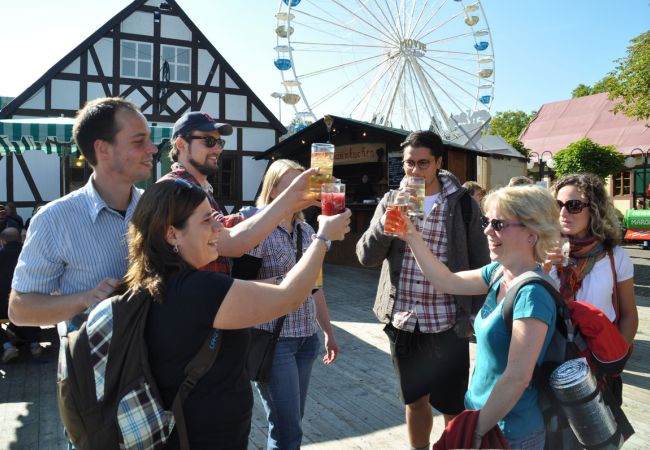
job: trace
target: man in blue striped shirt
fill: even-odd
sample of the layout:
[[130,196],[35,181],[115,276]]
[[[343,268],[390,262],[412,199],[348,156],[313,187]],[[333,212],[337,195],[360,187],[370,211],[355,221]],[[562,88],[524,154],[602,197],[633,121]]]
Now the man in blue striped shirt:
[[78,147],[93,169],[93,173],[85,186],[44,206],[32,220],[13,278],[9,307],[9,318],[18,325],[45,325],[84,317],[81,313],[111,295],[126,271],[128,250],[126,235],[128,225],[142,192],[133,184],[150,177],[157,148],[152,144],[147,120],[134,104],[122,98],[101,98],[88,102],[78,113],[72,132]]

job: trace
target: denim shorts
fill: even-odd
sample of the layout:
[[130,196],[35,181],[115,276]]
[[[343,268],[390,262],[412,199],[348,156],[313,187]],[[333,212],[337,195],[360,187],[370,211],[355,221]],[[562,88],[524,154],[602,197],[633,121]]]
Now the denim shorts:
[[522,438],[513,440],[507,439],[511,449],[516,450],[543,450],[545,442],[545,429],[543,428],[526,436]]

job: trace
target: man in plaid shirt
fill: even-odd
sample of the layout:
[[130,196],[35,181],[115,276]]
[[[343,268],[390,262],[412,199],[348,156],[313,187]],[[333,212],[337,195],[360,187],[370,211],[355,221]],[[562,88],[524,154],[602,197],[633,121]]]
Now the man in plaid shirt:
[[[383,234],[387,198],[385,196],[377,207],[369,228],[357,243],[357,255],[362,265],[375,266],[383,263],[374,310],[379,320],[387,324],[384,330],[389,338],[392,358],[399,385],[400,395],[406,406],[406,423],[411,447],[415,449],[428,448],[433,424],[432,405],[444,415],[445,424],[464,409],[464,395],[467,389],[469,374],[469,332],[470,314],[478,311],[484,298],[454,296],[436,291],[421,273],[410,249],[403,241]],[[481,267],[490,262],[487,242],[480,224],[481,213],[478,205],[450,172],[441,169],[445,150],[441,138],[432,131],[419,131],[410,134],[402,144],[405,175],[425,177],[425,213],[423,217],[415,219],[417,228],[422,234],[432,252],[454,272]]]
[[170,159],[174,161],[171,172],[162,177],[157,181],[182,178],[204,189],[219,222],[226,228],[220,235],[219,246],[219,258],[201,269],[203,270],[229,274],[231,265],[228,257],[239,257],[262,241],[271,233],[286,214],[287,210],[296,211],[317,203],[313,200],[309,201],[296,189],[288,189],[287,195],[272,204],[262,212],[242,223],[246,217],[240,213],[225,215],[213,195],[213,189],[207,178],[218,171],[218,159],[226,142],[221,136],[229,136],[234,132],[231,124],[219,123],[206,112],[187,112],[174,124],[172,138],[172,147],[169,153]]

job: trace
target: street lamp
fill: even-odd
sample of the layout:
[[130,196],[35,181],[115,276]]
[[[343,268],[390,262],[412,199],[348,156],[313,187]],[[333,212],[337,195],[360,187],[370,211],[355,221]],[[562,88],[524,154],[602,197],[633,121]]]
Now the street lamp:
[[633,209],[637,209],[637,197],[642,196],[643,198],[643,209],[646,209],[647,191],[647,182],[646,175],[647,177],[648,154],[650,153],[650,149],[645,151],[640,148],[634,148],[625,160],[625,167],[632,169],[637,165],[636,163],[635,152],[640,153],[642,157],[643,177],[643,189],[640,196],[637,191],[636,175],[634,171],[632,171],[633,195]]
[[[554,162],[552,158],[553,154],[549,151],[544,151],[540,154],[536,152],[532,151],[528,153],[529,159],[527,163],[527,167],[529,170],[533,168],[535,163],[537,163],[539,167],[539,180],[543,182],[544,174],[544,166],[546,165],[549,169],[549,176],[552,175],[551,171],[554,167]],[[543,158],[547,153],[549,156],[545,162]]]

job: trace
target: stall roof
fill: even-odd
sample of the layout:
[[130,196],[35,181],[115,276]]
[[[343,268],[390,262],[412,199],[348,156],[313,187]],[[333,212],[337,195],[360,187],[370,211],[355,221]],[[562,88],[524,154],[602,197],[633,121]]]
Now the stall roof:
[[622,113],[615,114],[611,112],[616,102],[608,99],[608,93],[603,93],[551,103],[544,104],[535,117],[519,137],[525,147],[540,154],[548,150],[553,154],[584,138],[588,138],[597,143],[604,145],[614,145],[622,154],[629,154],[632,149],[639,147],[647,148],[650,144],[650,130],[648,122],[638,121],[626,116]]
[[[307,150],[312,142],[324,142],[331,141],[336,144],[336,129],[347,128],[360,131],[361,130],[368,131],[372,136],[394,140],[402,142],[410,132],[406,130],[393,128],[362,121],[330,115],[333,120],[331,135],[328,131],[323,118],[293,134],[254,158],[258,160],[262,159],[283,158],[297,159],[296,154]],[[489,156],[489,153],[460,145],[447,141],[443,141],[446,147],[476,154],[478,156]]]
[[[72,137],[72,130],[75,119],[63,117],[52,118],[8,119],[0,120],[0,156],[5,156],[10,153],[20,154],[25,151],[40,150],[50,154],[66,155],[76,153],[77,149]],[[166,142],[172,137],[172,127],[150,126],[152,142],[158,146]]]

